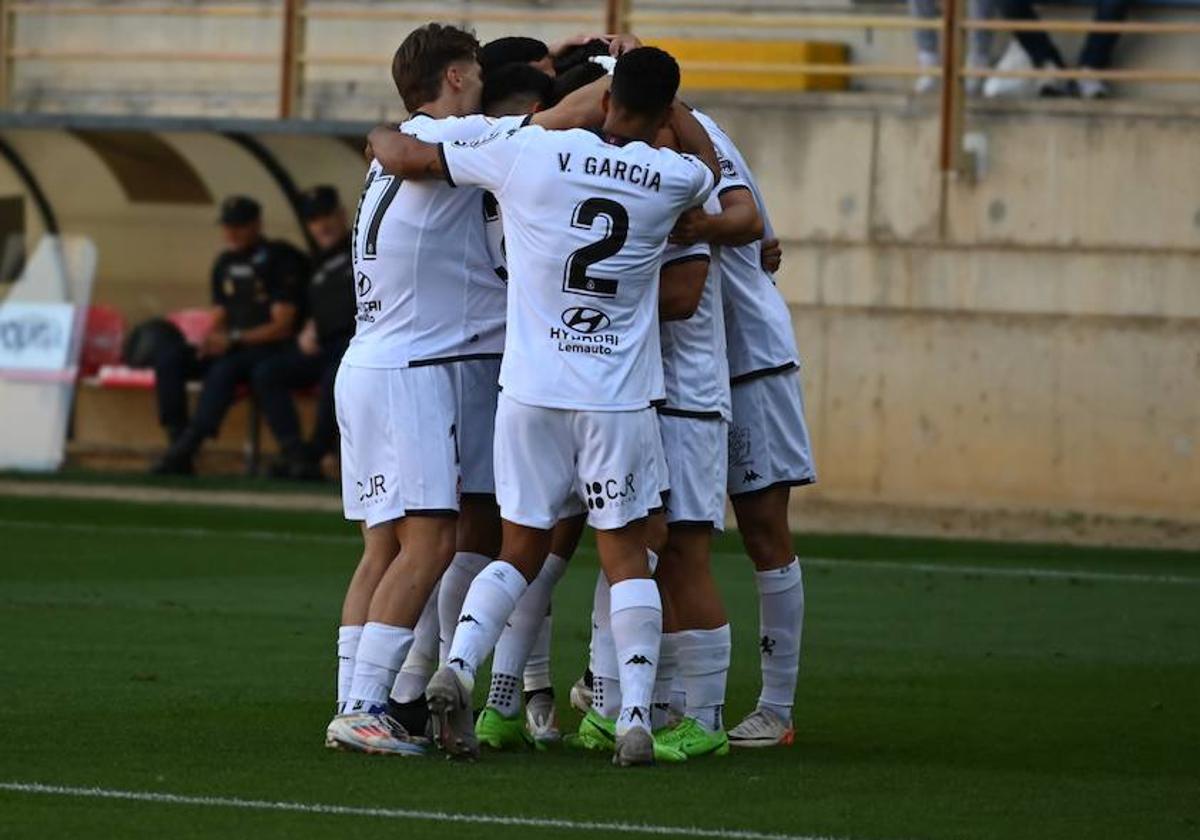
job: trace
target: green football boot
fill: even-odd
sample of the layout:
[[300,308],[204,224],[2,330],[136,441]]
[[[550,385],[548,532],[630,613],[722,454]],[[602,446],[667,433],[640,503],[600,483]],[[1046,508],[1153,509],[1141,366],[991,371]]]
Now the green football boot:
[[526,729],[523,716],[519,714],[509,719],[493,708],[485,708],[480,714],[475,725],[475,734],[480,743],[497,750],[520,749],[533,747],[533,740]]
[[612,750],[616,741],[616,725],[615,720],[605,718],[592,708],[587,713],[580,723],[579,728],[579,735],[601,745],[608,750]]
[[729,738],[724,730],[709,731],[693,718],[687,717],[673,728],[656,735],[656,740],[683,753],[690,758],[711,754],[722,756],[727,755],[730,750]]
[[[578,733],[567,738],[566,742],[569,747],[613,752],[617,745],[616,721],[602,716],[594,710],[590,710],[580,724]],[[662,763],[679,763],[687,760],[687,755],[676,747],[665,742],[656,734],[653,739],[654,751],[654,761]]]

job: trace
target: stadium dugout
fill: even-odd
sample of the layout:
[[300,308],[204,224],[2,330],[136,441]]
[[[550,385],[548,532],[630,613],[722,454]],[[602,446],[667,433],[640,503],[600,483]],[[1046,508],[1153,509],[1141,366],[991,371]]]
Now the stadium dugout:
[[[61,233],[83,233],[96,244],[99,260],[83,343],[73,427],[74,453],[84,458],[141,462],[164,445],[153,402],[153,370],[125,368],[120,361],[120,348],[129,327],[153,317],[168,316],[192,343],[199,343],[208,327],[208,270],[218,244],[216,221],[220,198],[231,193],[253,194],[263,206],[266,235],[310,250],[297,207],[301,190],[315,183],[335,184],[346,197],[357,196],[362,176],[362,140],[370,124],[338,122],[91,116],[0,113],[0,214],[7,236],[2,267],[9,282],[22,264],[23,244]],[[224,425],[214,448],[219,457],[242,454],[247,472],[256,472],[265,446],[255,400],[245,391]]]

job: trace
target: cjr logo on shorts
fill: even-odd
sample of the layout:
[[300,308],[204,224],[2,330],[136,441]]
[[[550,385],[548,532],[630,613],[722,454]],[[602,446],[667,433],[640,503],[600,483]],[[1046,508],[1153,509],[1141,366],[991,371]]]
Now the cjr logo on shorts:
[[607,314],[600,310],[588,307],[573,307],[563,311],[561,318],[564,325],[578,333],[588,335],[603,331],[610,326],[611,320]]
[[369,477],[366,482],[360,481],[356,481],[357,488],[359,492],[359,502],[376,501],[388,493],[385,483],[385,476],[382,474],[377,474]]
[[609,505],[620,507],[628,501],[636,500],[637,494],[634,482],[634,473],[628,473],[622,481],[610,479],[585,483],[587,502],[589,510],[602,510]]

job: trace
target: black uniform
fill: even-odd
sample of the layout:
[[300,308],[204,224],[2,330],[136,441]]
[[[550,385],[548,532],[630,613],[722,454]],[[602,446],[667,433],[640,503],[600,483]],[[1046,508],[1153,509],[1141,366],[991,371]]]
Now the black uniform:
[[[334,449],[337,439],[337,425],[334,407],[334,382],[341,358],[354,333],[356,311],[353,267],[348,233],[346,238],[317,257],[308,288],[308,313],[314,319],[320,350],[314,355],[308,355],[294,342],[284,351],[255,368],[253,383],[265,418],[286,456],[315,462]],[[302,442],[300,426],[291,394],[292,389],[319,386],[316,422],[311,442],[305,447]]]
[[[286,350],[288,340],[267,344],[236,346],[220,357],[200,359],[195,348],[186,345],[163,352],[155,362],[156,387],[161,425],[165,427],[180,455],[189,457],[205,438],[215,435],[235,396],[237,385],[251,381],[257,366]],[[243,252],[226,251],[217,258],[212,269],[212,304],[225,310],[225,329],[245,331],[269,322],[273,303],[288,303],[303,308],[309,262],[301,252],[284,242],[263,240]],[[203,383],[194,415],[189,423],[186,390],[187,380],[203,375]]]

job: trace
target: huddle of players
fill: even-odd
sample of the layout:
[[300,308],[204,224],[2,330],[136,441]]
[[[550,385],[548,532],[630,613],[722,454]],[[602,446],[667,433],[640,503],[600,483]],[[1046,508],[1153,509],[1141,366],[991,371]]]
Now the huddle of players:
[[[612,752],[614,764],[629,766],[790,742],[803,613],[803,583],[786,522],[789,487],[814,481],[789,314],[764,265],[763,236],[772,237],[761,196],[734,144],[712,120],[676,100],[680,68],[668,54],[623,35],[539,49],[528,39],[505,39],[482,50],[488,77],[482,78],[477,41],[461,29],[431,24],[411,32],[395,55],[392,74],[411,117],[398,128],[379,127],[368,138],[369,171],[353,229],[358,325],[336,381],[346,517],[363,522],[364,552],[346,595],[338,641],[338,709],[327,730],[327,745],[366,752],[417,756],[427,751],[426,720],[439,747],[453,755],[476,756],[481,741],[495,748],[545,744],[558,738],[548,671],[551,595],[587,523],[595,529],[601,569],[595,592],[589,678],[572,689],[572,702],[588,709],[573,744]],[[728,621],[709,566],[713,531],[722,527],[728,491],[759,587],[763,689],[757,709],[726,734],[722,714],[731,650]],[[487,705],[476,720],[471,708],[476,669],[493,654]],[[495,62],[497,52],[531,49],[514,63]],[[572,68],[552,82],[553,61]]]

